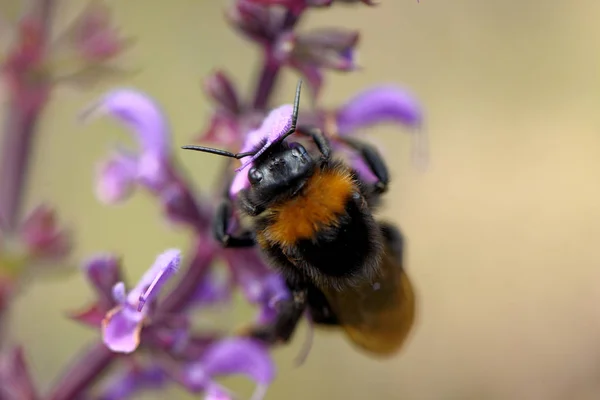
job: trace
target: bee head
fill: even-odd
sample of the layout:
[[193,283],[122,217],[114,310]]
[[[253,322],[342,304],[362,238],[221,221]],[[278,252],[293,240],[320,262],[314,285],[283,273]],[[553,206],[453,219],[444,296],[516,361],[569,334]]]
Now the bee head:
[[304,185],[308,179],[313,174],[315,167],[315,162],[311,156],[301,144],[293,142],[286,145],[284,143],[277,149],[261,157],[248,172],[248,179],[251,186],[250,190],[256,196],[265,199],[274,199],[283,196],[292,196],[298,192]]

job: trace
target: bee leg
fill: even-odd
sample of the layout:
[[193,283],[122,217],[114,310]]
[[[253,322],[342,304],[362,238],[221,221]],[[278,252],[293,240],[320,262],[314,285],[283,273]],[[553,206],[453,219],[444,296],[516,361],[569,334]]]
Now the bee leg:
[[231,201],[227,199],[222,202],[217,209],[213,224],[213,234],[216,240],[221,243],[223,247],[230,248],[251,247],[255,245],[255,240],[251,232],[246,232],[238,236],[232,236],[227,232],[232,212],[232,206]]
[[275,318],[271,323],[259,326],[252,326],[243,330],[242,335],[251,337],[271,345],[286,343],[291,339],[302,316],[307,307],[307,294],[305,289],[297,289],[292,291],[292,298],[278,302],[276,306],[277,313]]
[[394,253],[397,259],[402,260],[404,252],[404,237],[400,230],[395,226],[390,223],[386,222],[380,222],[379,225],[384,238],[387,242],[390,248]]
[[322,155],[324,160],[329,160],[331,153],[331,147],[329,142],[327,138],[323,134],[319,128],[313,127],[301,126],[296,129],[296,132],[309,137],[313,140]]
[[378,150],[373,146],[365,142],[352,138],[344,137],[339,139],[358,152],[378,181],[374,185],[374,193],[381,194],[387,191],[389,180],[389,173],[386,164]]

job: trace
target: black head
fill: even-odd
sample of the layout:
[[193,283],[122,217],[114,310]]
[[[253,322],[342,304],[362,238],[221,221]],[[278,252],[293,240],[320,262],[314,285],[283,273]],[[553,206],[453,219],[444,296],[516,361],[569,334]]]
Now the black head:
[[263,204],[275,202],[279,199],[285,198],[293,196],[299,192],[314,172],[316,167],[316,162],[302,145],[296,142],[288,143],[283,142],[275,146],[257,160],[248,172],[248,178],[250,185],[248,196]]

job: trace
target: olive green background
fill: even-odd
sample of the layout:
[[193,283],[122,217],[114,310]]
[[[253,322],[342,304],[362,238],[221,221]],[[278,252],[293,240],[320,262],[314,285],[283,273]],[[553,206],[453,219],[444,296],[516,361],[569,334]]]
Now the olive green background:
[[[379,8],[343,7],[308,14],[302,28],[333,25],[361,29],[359,60],[363,70],[350,74],[329,73],[322,104],[337,105],[373,83],[396,82],[413,90],[424,104],[431,149],[430,170],[421,173],[410,165],[408,136],[394,126],[372,129],[372,138],[384,147],[394,179],[383,214],[399,223],[407,237],[407,267],[419,292],[419,321],[404,351],[396,359],[381,362],[357,353],[339,334],[317,334],[311,355],[301,369],[291,366],[306,331],[303,325],[292,346],[275,352],[280,372],[266,399],[394,399],[417,400],[476,399],[511,400],[583,400],[600,398],[600,152],[599,84],[600,62],[600,3],[596,0],[563,1],[471,0],[440,1],[386,0]],[[88,92],[58,90],[45,114],[37,147],[27,203],[30,208],[43,199],[60,206],[61,217],[77,231],[75,262],[98,251],[115,251],[124,256],[128,278],[134,283],[159,252],[175,245],[187,250],[190,232],[167,227],[153,198],[141,191],[123,206],[105,207],[93,197],[94,168],[115,141],[133,142],[121,127],[107,119],[82,127],[74,120],[79,111],[111,85]],[[225,2],[213,0],[112,0],[116,20],[125,34],[137,37],[137,44],[125,57],[126,64],[143,70],[125,83],[152,94],[164,107],[173,126],[175,147],[189,142],[210,116],[210,107],[199,83],[213,68],[226,67],[246,93],[251,90],[259,53],[256,48],[233,33],[222,19]],[[46,388],[77,351],[99,335],[64,318],[66,310],[82,305],[92,297],[82,277],[75,274],[64,280],[38,280],[27,288],[14,308],[13,337],[26,345],[37,383]],[[223,160],[175,152],[201,190],[215,183]],[[247,307],[231,313],[203,317],[202,323],[238,324],[252,317]],[[286,72],[276,99],[289,102],[297,76]],[[84,2],[64,0],[59,19],[65,23]],[[243,380],[227,380],[246,399],[252,388]],[[187,398],[177,388],[169,396]],[[159,394],[139,398],[172,398]]]

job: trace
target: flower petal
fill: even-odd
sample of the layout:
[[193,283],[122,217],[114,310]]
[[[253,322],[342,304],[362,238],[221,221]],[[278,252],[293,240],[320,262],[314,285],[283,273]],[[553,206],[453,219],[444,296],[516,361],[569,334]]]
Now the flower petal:
[[15,347],[6,351],[0,360],[0,398],[13,399],[36,399],[38,396],[29,371],[27,365],[22,347]]
[[157,257],[155,262],[142,278],[134,290],[131,291],[128,297],[130,303],[133,304],[139,300],[138,311],[141,311],[146,303],[156,297],[162,287],[174,273],[178,270],[181,260],[181,252],[177,249],[169,249]]
[[266,389],[275,377],[275,367],[266,347],[256,341],[246,338],[228,338],[212,344],[203,355],[201,361],[190,364],[184,373],[183,381],[187,387],[194,391],[206,390],[209,395],[219,388],[213,381],[216,377],[240,374],[248,377],[257,383],[257,387],[252,398],[257,400],[262,398]]
[[368,89],[358,94],[339,109],[336,116],[337,133],[341,135],[349,135],[361,128],[380,123],[391,122],[400,123],[412,128],[412,159],[414,164],[420,167],[425,167],[428,162],[428,145],[426,132],[422,127],[423,119],[421,106],[412,94],[405,90],[394,86],[381,86]]
[[100,201],[106,204],[114,204],[123,201],[131,195],[134,185],[138,167],[136,158],[122,152],[117,152],[109,159],[100,165],[97,170],[96,187],[96,195]]
[[70,312],[68,313],[68,317],[86,325],[97,328],[100,327],[102,322],[106,315],[106,309],[105,309],[97,304],[93,304],[90,306],[88,306],[78,311]]
[[262,391],[272,382],[275,377],[275,366],[266,347],[257,341],[246,338],[230,338],[218,342],[211,346],[206,352],[203,357],[202,365],[208,376],[212,377],[225,376],[240,374],[248,377],[257,383],[257,393]]
[[381,86],[368,89],[358,94],[339,109],[337,113],[337,126],[340,134],[350,134],[360,128],[380,123],[389,122],[395,122],[404,124],[413,127],[418,127],[422,122],[422,114],[421,107],[412,94],[405,90],[392,86]]
[[69,231],[60,227],[57,221],[56,213],[54,209],[46,205],[41,205],[34,210],[26,219],[23,223],[20,229],[20,237],[26,245],[31,255],[35,257],[51,259],[59,259],[64,257],[68,254],[72,247],[72,243]]
[[135,133],[142,149],[142,153],[150,153],[156,155],[159,159],[168,157],[171,143],[170,132],[167,121],[161,108],[151,97],[140,91],[133,89],[118,89],[107,93],[98,101],[87,107],[81,114],[81,119],[86,120],[107,114],[117,119]]
[[87,279],[92,285],[98,296],[101,304],[110,306],[113,305],[113,288],[117,283],[121,281],[120,259],[111,254],[99,254],[92,257],[83,263],[83,270]]
[[159,366],[155,365],[141,366],[136,365],[124,370],[117,371],[110,377],[108,381],[101,390],[100,394],[97,398],[100,400],[123,400],[128,399],[144,390],[154,390],[161,389],[166,386],[169,381],[166,372]]
[[247,159],[236,171],[240,171],[247,167],[274,143],[281,138],[290,130],[292,123],[293,105],[286,104],[272,110],[265,119],[259,129],[248,135],[248,139],[243,148],[242,152],[250,151],[264,140],[267,142],[259,149],[257,153]]
[[223,109],[226,110],[233,115],[239,114],[241,110],[241,105],[237,93],[231,80],[224,71],[216,71],[207,78],[204,82],[204,89],[211,99]]
[[108,348],[114,352],[125,353],[130,353],[136,350],[140,342],[140,337],[144,314],[137,311],[127,306],[120,305],[108,312],[102,323],[102,333],[103,341]]

